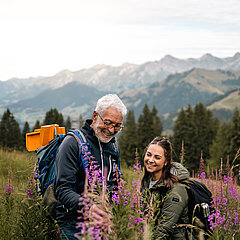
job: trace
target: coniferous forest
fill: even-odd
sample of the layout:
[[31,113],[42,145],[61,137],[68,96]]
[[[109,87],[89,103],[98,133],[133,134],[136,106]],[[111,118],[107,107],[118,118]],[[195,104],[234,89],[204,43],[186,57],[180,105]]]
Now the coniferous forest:
[[[223,158],[223,166],[227,165],[227,158],[230,164],[240,146],[240,116],[239,109],[236,108],[230,121],[226,121],[220,122],[201,102],[193,107],[189,104],[187,108],[182,108],[175,120],[172,134],[168,136],[164,132],[164,127],[162,121],[158,115],[158,111],[154,105],[151,110],[146,103],[141,114],[136,118],[133,110],[129,110],[124,122],[124,128],[118,135],[118,142],[120,151],[121,163],[131,167],[135,162],[136,151],[141,160],[145,148],[150,141],[156,136],[163,136],[169,138],[173,145],[173,156],[175,161],[179,161],[181,155],[184,154],[185,164],[190,171],[197,173],[199,166],[199,160],[202,156],[208,169],[209,170],[219,168]],[[0,123],[0,146],[4,148],[21,150],[25,150],[26,133],[33,131],[42,125],[57,124],[66,128],[67,132],[72,126],[69,115],[65,121],[63,115],[55,108],[46,112],[45,117],[42,122],[36,120],[35,125],[31,128],[28,122],[25,122],[22,131],[11,110],[7,109],[2,116]],[[78,126],[82,126],[84,120],[80,113]],[[185,151],[182,153],[182,147]]]

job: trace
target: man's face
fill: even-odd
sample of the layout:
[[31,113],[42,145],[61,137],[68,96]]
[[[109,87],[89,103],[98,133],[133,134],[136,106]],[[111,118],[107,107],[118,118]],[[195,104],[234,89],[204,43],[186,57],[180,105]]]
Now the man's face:
[[[107,143],[108,142],[119,132],[120,128],[119,126],[121,125],[123,120],[123,116],[117,109],[113,107],[108,107],[103,114],[99,114],[95,110],[92,116],[92,120],[93,120],[91,127],[94,129],[95,135],[99,138],[101,142]],[[112,127],[115,126],[117,127]]]

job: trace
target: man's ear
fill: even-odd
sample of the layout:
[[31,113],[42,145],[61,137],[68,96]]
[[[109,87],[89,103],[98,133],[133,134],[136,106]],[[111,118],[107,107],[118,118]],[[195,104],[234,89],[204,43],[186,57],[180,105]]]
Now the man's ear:
[[95,110],[92,115],[92,119],[94,123],[97,119],[98,114],[97,113]]

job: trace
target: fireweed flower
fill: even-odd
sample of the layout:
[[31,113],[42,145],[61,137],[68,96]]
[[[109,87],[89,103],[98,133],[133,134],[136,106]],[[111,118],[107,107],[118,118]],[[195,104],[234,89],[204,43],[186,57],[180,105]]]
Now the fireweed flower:
[[133,166],[135,170],[136,171],[140,171],[141,173],[141,165],[142,164],[138,163],[134,165]]
[[205,179],[206,178],[206,174],[207,173],[203,172],[199,174],[198,177],[200,179]]
[[118,205],[120,204],[120,200],[119,195],[117,191],[114,191],[112,195],[112,199],[115,204]]
[[130,222],[128,223],[128,227],[133,226],[134,226],[134,221],[135,217],[134,216],[130,216],[129,219]]
[[99,224],[99,227],[93,226],[95,227],[91,227],[89,222],[89,218],[90,210],[91,206],[94,201],[94,199],[88,195],[88,193],[95,194],[99,195],[99,186],[102,190],[103,186],[104,180],[104,174],[101,170],[99,166],[93,161],[92,161],[87,170],[86,168],[86,176],[88,177],[87,182],[88,182],[87,187],[85,194],[84,193],[82,198],[80,196],[78,205],[82,207],[81,210],[76,210],[79,214],[78,218],[79,222],[77,222],[76,227],[79,231],[79,232],[75,234],[76,239],[81,237],[81,236],[86,234],[88,235],[90,234],[93,238],[94,239],[101,239],[102,228]]
[[138,186],[137,185],[137,181],[134,179],[133,178],[132,185],[134,187]]
[[130,222],[128,224],[129,228],[131,226],[135,226],[140,224],[143,220],[143,218],[135,218],[134,216],[130,216],[129,219]]
[[138,224],[142,222],[143,220],[143,218],[135,218],[135,224]]
[[11,195],[12,192],[13,194],[14,186],[12,186],[12,187],[7,185],[5,187],[5,194],[7,195]]
[[210,225],[212,230],[214,230],[214,228],[218,228],[222,230],[225,234],[232,233],[236,233],[239,231],[240,223],[239,216],[239,212],[240,196],[238,188],[234,183],[234,179],[233,177],[221,176],[220,181],[222,181],[222,183],[219,187],[219,183],[218,185],[214,196],[213,195],[215,206],[216,212],[213,214],[209,216]]
[[[115,175],[117,184],[114,188],[109,195],[110,199],[108,199],[108,196],[100,198],[103,199],[107,199],[107,203],[105,203],[105,207],[108,208],[112,214],[114,225],[116,221],[118,226],[113,225],[114,232],[112,233],[118,237],[118,231],[121,231],[123,225],[123,228],[130,227],[131,231],[142,232],[143,230],[142,226],[143,222],[142,214],[140,206],[140,200],[141,196],[140,191],[140,178],[141,166],[138,162],[134,167],[135,176],[137,180],[133,180],[132,187],[129,188],[128,183],[121,178],[118,174]],[[88,175],[88,182],[87,191],[91,194],[90,196],[91,200],[89,200],[90,204],[87,211],[89,211],[90,207],[93,202],[98,199],[97,195],[102,194],[103,190],[102,190],[106,183],[104,177],[106,175],[105,170],[101,171],[100,167],[93,163],[88,166],[88,170],[86,171]],[[90,221],[89,217],[89,213],[86,214],[86,208],[82,208],[82,210],[77,212],[81,215],[78,218],[77,226],[75,227],[80,231],[74,236],[77,237],[86,236],[92,239],[105,239],[109,233],[104,233],[101,224],[93,227]],[[128,219],[124,218],[124,223],[122,223],[121,211],[126,212],[125,217],[131,215]],[[83,215],[87,214],[87,219],[86,217],[85,221]],[[120,225],[119,227],[118,222]]]
[[30,197],[33,193],[33,191],[29,189],[26,191],[26,195]]
[[225,184],[229,182],[230,184],[232,182],[232,178],[230,177],[228,177],[224,175],[223,181],[224,183]]
[[57,225],[56,234],[56,235],[60,235],[61,232],[59,227]]

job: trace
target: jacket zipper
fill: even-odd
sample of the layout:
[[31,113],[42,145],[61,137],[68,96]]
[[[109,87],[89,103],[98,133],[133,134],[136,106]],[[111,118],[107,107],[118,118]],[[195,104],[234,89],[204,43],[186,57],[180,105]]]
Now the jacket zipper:
[[103,156],[102,148],[99,138],[98,140],[100,151],[101,160],[102,168],[102,179],[104,183],[104,172],[103,174],[104,169]]
[[[101,162],[102,166],[102,177],[104,183],[104,164],[103,153],[101,144],[99,138],[98,141],[100,149]],[[109,155],[109,169],[110,167],[109,172],[107,177],[107,181],[111,180],[110,179],[110,175],[112,170],[112,164],[111,155]]]
[[109,171],[107,180],[109,181],[111,172],[112,170],[112,166],[111,155],[109,155]]

